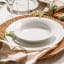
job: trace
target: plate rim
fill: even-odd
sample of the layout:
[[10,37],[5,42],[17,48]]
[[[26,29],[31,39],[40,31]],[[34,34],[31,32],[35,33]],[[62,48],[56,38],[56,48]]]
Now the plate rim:
[[[62,25],[54,20],[50,19],[49,20],[55,21],[53,22],[57,23],[60,27],[61,25],[62,31],[63,29]],[[59,43],[63,38],[63,34],[61,38],[59,41],[59,42],[55,43],[57,44],[52,47],[51,45],[52,48],[57,46],[58,43],[59,45]],[[47,19],[49,18],[44,18]],[[10,25],[7,27],[8,28]],[[20,20],[21,20],[21,19],[20,18]],[[15,23],[15,22],[14,21],[14,23]],[[12,24],[13,24],[13,23],[12,22]],[[28,51],[28,48],[27,49]]]

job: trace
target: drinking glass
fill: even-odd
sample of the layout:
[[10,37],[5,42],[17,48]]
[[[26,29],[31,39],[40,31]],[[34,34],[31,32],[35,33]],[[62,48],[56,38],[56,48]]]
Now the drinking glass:
[[7,5],[7,9],[8,9],[10,13],[14,12],[12,11],[14,2],[16,0],[6,0]]
[[7,7],[8,11],[12,12],[11,13],[24,15],[25,14],[29,14],[30,11],[33,10],[38,7],[38,1],[36,0],[6,0],[6,1],[8,5]]
[[[6,0],[8,12],[9,11],[12,15],[13,13],[16,14],[22,13],[22,14],[26,12],[23,11],[17,11],[19,10],[18,7],[22,5],[21,4],[26,3],[21,1],[23,0]],[[18,10],[13,10],[13,6],[16,2],[16,5],[15,5],[17,9]],[[26,1],[28,6],[27,7],[29,12],[29,0],[28,0]],[[22,7],[23,7],[24,6],[22,6]]]

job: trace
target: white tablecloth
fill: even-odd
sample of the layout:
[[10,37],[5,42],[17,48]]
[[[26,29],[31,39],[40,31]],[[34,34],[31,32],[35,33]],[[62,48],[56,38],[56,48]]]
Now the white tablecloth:
[[5,5],[1,8],[0,9],[0,25],[7,21],[7,20],[13,18],[11,17],[15,17],[19,15],[12,15],[12,14],[8,12],[7,7],[7,5]]

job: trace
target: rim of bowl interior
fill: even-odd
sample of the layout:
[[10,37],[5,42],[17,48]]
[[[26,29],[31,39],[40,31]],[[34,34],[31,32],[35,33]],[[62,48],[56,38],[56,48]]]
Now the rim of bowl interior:
[[[45,40],[53,36],[54,32],[52,32],[52,29],[51,29],[49,25],[48,25],[51,31],[51,34],[50,32],[49,36],[45,37],[47,38],[36,40],[28,40],[18,36],[19,35],[14,34],[16,35],[16,39],[17,38],[24,41],[31,42],[35,42],[39,41],[37,42]],[[25,18],[21,20],[22,23],[22,21],[28,23],[26,22],[30,22],[27,20],[31,20],[32,18],[32,20],[36,19],[40,19],[39,17],[32,17],[28,18]],[[41,21],[41,23],[43,19],[46,20],[48,19],[41,18]],[[19,21],[20,22],[20,19]],[[15,31],[15,30],[14,29],[14,31]],[[17,21],[17,22],[18,22],[18,21]]]

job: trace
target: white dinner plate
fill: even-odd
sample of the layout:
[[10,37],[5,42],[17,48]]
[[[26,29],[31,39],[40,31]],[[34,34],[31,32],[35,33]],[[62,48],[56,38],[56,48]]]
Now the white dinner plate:
[[[62,40],[64,36],[63,37],[64,32],[63,27],[57,22],[53,20],[45,18],[41,18],[44,20],[46,20],[46,22],[48,22],[51,26],[52,30],[53,28],[54,35],[50,38],[46,40],[45,40],[40,43],[35,44],[27,43],[23,41],[20,43],[19,43],[16,41],[12,40],[12,38],[8,36],[6,36],[6,38],[11,46],[16,45],[14,46],[18,45],[16,46],[21,46],[25,48],[27,50],[32,50],[30,51],[37,50],[43,50],[44,48],[51,47],[53,48],[54,47]],[[14,30],[14,28],[15,22],[11,24],[11,26],[10,24],[6,30],[6,32],[8,32],[9,34],[9,32]],[[17,21],[19,21],[23,20],[21,19],[19,20]],[[42,20],[42,22],[43,22],[43,21]]]
[[[16,11],[27,11],[36,9],[39,5],[40,4],[36,1],[38,0],[16,0],[13,5],[13,10]],[[28,3],[28,1],[29,1],[29,2]]]

